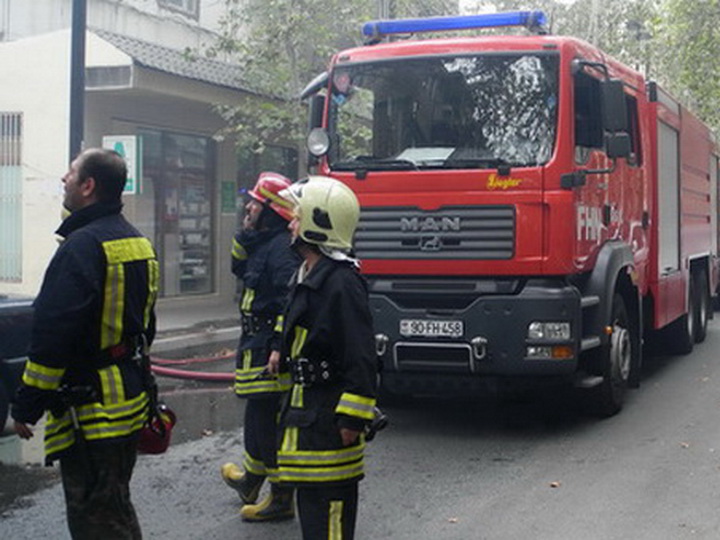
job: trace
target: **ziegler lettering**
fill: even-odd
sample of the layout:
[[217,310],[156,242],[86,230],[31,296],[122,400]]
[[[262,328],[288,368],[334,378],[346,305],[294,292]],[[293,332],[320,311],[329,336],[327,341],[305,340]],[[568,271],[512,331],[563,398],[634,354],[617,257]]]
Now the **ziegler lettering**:
[[494,173],[489,175],[487,182],[487,187],[489,190],[493,190],[497,189],[506,190],[510,188],[518,187],[523,181],[523,179],[507,177],[498,177],[498,175]]

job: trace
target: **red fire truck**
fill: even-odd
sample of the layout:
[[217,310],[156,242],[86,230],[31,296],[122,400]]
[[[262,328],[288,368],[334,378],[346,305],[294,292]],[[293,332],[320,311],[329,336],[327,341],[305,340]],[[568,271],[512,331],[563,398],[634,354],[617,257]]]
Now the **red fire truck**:
[[[355,245],[369,283],[383,387],[395,395],[471,389],[484,380],[565,380],[584,390],[597,414],[608,416],[621,410],[627,388],[639,385],[643,343],[663,335],[678,353],[687,353],[705,337],[717,283],[717,205],[718,149],[709,129],[655,83],[579,38],[546,35],[544,13],[531,11],[468,16],[380,21],[365,24],[366,45],[336,53],[327,72],[309,84],[302,96],[311,98],[308,146],[316,172],[342,180],[357,193],[362,209]],[[438,32],[492,26],[526,27],[513,35],[437,37]],[[424,40],[413,36],[433,32]]]

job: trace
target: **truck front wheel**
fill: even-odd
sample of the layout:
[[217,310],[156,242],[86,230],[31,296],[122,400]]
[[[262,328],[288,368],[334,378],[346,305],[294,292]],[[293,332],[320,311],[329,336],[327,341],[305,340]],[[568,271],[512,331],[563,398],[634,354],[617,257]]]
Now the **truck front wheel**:
[[591,405],[594,413],[602,417],[609,417],[618,413],[623,406],[632,364],[634,340],[632,334],[632,329],[623,297],[617,293],[613,295],[612,314],[609,326],[611,333],[607,342],[599,351],[601,355],[603,382],[594,389],[594,394],[591,398]]

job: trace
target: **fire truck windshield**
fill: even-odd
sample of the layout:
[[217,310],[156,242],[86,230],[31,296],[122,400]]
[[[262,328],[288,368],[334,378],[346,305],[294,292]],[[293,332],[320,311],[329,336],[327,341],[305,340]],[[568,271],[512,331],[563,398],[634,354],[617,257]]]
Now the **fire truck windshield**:
[[338,66],[333,70],[328,131],[332,143],[328,158],[332,170],[383,170],[445,168],[493,168],[501,165],[518,166],[535,166],[545,164],[551,157],[556,136],[558,81],[558,56],[553,53],[513,53],[405,58]]

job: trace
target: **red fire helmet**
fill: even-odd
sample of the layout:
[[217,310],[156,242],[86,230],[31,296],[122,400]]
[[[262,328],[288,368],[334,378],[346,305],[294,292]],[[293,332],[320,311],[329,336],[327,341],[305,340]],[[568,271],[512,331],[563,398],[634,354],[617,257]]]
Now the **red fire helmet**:
[[249,191],[249,195],[261,203],[266,204],[287,221],[292,221],[292,211],[293,205],[287,200],[279,195],[281,191],[287,188],[291,185],[291,181],[281,174],[272,172],[261,172],[253,189]]
[[[138,449],[138,453],[153,454],[159,454],[163,453],[168,449],[171,438],[171,433],[177,419],[175,413],[163,403],[158,406],[161,419],[153,418],[151,423],[143,427],[139,434]],[[160,420],[164,425],[164,431],[160,425]]]

